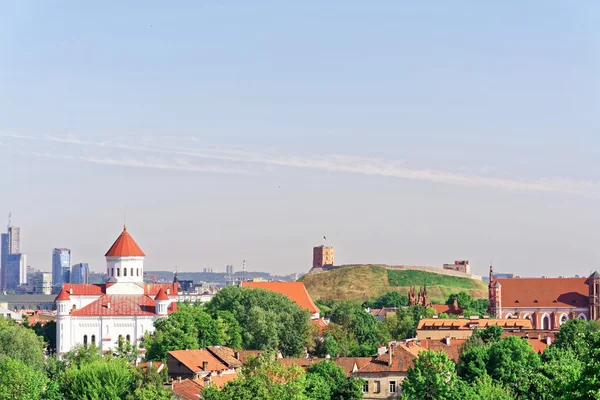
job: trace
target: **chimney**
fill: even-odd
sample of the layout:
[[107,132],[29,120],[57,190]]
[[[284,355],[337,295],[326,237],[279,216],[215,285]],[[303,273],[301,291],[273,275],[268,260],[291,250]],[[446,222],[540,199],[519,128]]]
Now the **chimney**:
[[385,354],[387,350],[386,346],[382,345],[381,344],[378,348],[378,355],[380,355]]
[[179,382],[180,384],[182,379],[180,375],[179,377],[177,377],[178,382]]
[[110,309],[111,307],[111,303],[109,302],[107,302],[107,308]]
[[73,290],[71,287],[69,290],[70,295],[71,294],[73,294]]
[[545,339],[547,345],[550,346],[551,344],[551,339],[548,335]]
[[388,354],[389,354],[388,363],[388,367],[390,367],[392,366],[393,356],[393,349],[390,345],[389,347]]
[[208,373],[210,374],[205,375],[203,379],[204,380],[204,384],[206,387],[209,383],[210,385],[211,380],[211,376],[210,375],[212,374]]
[[209,370],[208,369],[208,361],[203,361],[202,364],[202,369],[205,371]]
[[450,346],[451,342],[450,337],[448,336],[446,336],[443,340],[446,345],[449,346]]

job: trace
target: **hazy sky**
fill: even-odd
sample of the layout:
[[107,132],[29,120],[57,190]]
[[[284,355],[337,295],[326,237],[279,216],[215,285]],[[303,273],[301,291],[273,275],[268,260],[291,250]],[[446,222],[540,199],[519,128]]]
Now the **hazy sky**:
[[0,1],[0,178],[2,182],[0,215],[13,213],[13,223],[21,227],[23,249],[33,267],[50,270],[52,247],[71,247],[74,262],[87,261],[96,272],[105,269],[103,255],[121,231],[125,212],[129,230],[147,255],[146,269],[221,270],[231,262],[237,270],[245,258],[249,269],[281,273],[308,271],[314,246],[322,243],[323,234],[336,249],[336,263],[377,263],[435,265],[469,258],[476,273],[485,273],[492,259],[496,269],[526,276],[585,274],[600,267],[600,101],[600,7],[594,3],[551,2],[473,2],[329,1],[204,1],[56,2]]

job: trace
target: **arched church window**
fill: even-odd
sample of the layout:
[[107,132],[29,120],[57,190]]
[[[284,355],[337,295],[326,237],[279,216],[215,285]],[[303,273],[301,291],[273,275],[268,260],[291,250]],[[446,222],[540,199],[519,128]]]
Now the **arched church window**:
[[87,346],[88,341],[88,337],[89,336],[85,335],[83,337],[83,342],[84,346]]
[[117,268],[117,275],[119,278],[120,274],[120,268]]
[[139,268],[136,268],[136,276],[139,276]]
[[111,276],[115,277],[114,276],[114,268],[111,268],[112,272],[111,270]]
[[561,325],[567,322],[568,318],[569,317],[565,314],[562,314],[560,318],[560,325]]
[[548,315],[544,315],[544,316],[542,319],[542,329],[545,330],[549,330],[551,329],[550,324],[550,318]]
[[96,339],[95,335],[92,335],[91,338],[91,343],[94,344],[96,343]]
[[123,270],[123,276],[127,276],[127,270],[125,267]]
[[127,343],[130,343],[131,341],[130,335],[127,335],[126,338]]
[[130,276],[133,276],[133,268],[131,268],[130,272]]

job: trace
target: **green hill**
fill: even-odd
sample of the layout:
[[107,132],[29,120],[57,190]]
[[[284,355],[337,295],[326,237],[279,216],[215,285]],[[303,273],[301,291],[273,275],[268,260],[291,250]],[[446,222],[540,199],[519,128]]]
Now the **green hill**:
[[487,298],[487,284],[479,280],[445,275],[419,270],[394,270],[379,266],[353,266],[320,273],[303,275],[300,279],[304,284],[313,300],[324,299],[345,300],[350,299],[364,301],[391,291],[397,291],[406,295],[411,287],[417,288],[426,284],[430,301],[436,303],[443,303],[450,294],[459,292],[463,290],[471,294],[475,298]]

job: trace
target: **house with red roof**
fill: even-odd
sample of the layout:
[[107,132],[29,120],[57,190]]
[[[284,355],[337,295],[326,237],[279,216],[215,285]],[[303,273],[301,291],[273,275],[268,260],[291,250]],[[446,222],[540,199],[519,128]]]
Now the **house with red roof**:
[[279,293],[287,297],[303,308],[309,311],[313,320],[319,319],[320,315],[320,309],[315,305],[302,282],[290,282],[268,281],[257,281],[255,282],[242,282],[242,288],[257,289],[261,289]]
[[520,278],[494,279],[492,266],[490,268],[489,299],[489,313],[496,318],[527,319],[531,321],[534,329],[546,331],[557,331],[562,324],[571,319],[580,319],[587,320],[600,318],[600,273],[594,272],[589,278],[545,278]]
[[143,280],[145,255],[124,226],[123,230],[105,255],[107,264],[106,271],[106,284],[64,284],[56,299],[57,311],[56,323],[57,351],[58,357],[79,345],[86,345],[94,343],[104,352],[109,352],[117,346],[120,338],[133,344],[139,344],[145,333],[154,331],[154,321],[160,318],[167,318],[170,313],[176,311],[177,281],[172,284],[146,284]]

